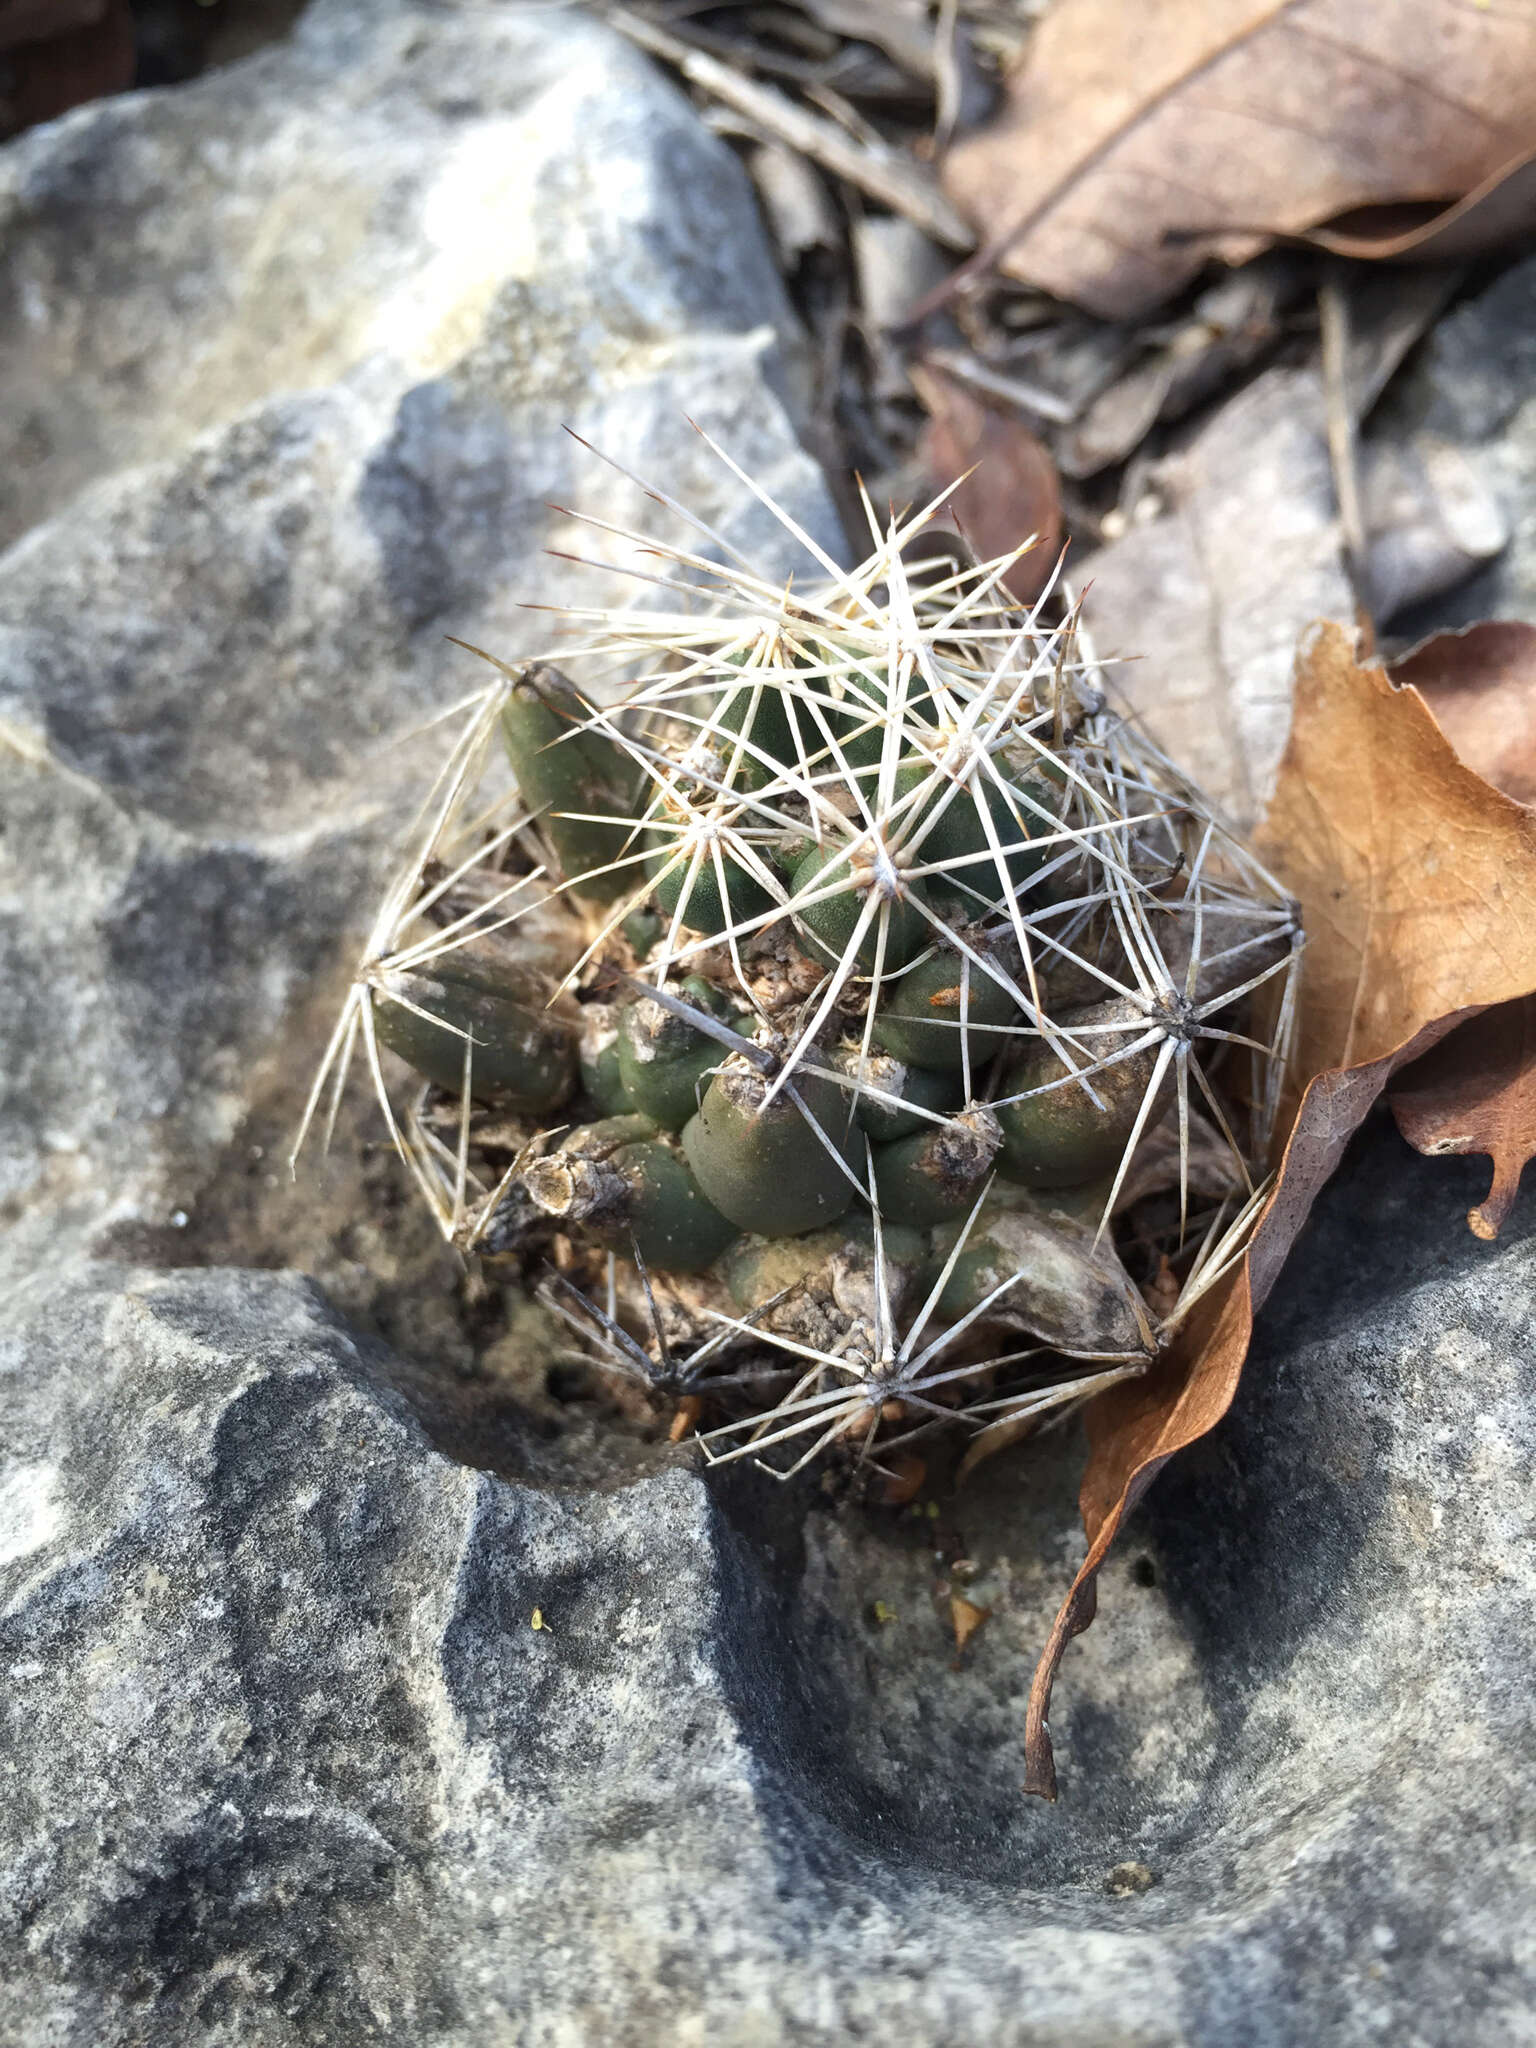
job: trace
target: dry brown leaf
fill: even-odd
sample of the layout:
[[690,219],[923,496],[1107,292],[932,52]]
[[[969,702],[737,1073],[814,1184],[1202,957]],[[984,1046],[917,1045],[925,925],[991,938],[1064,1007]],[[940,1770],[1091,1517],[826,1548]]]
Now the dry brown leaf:
[[1394,682],[1413,685],[1423,696],[1461,760],[1496,787],[1523,804],[1536,804],[1536,627],[1521,622],[1489,621],[1459,631],[1436,635],[1390,666]]
[[674,1444],[684,1441],[696,1429],[704,1408],[704,1403],[700,1396],[684,1395],[679,1398],[668,1432],[668,1440]]
[[1054,567],[1063,529],[1060,487],[1054,462],[1043,444],[1017,417],[992,406],[930,364],[913,365],[911,379],[930,416],[919,449],[921,465],[937,491],[958,475],[965,479],[949,497],[947,508],[980,559],[991,559],[1021,545],[1034,533],[1040,540],[1010,571],[1005,584],[1016,602],[1027,605],[1040,595]]
[[108,0],[0,0],[0,50],[8,50],[23,43],[52,38],[72,30],[93,25],[106,11]]
[[1302,978],[1301,1071],[1363,1066],[1398,1048],[1427,1025],[1469,1007],[1513,999],[1536,986],[1536,816],[1492,787],[1457,755],[1416,689],[1396,689],[1382,669],[1355,665],[1344,629],[1321,627],[1301,656],[1292,733],[1272,804],[1255,843],[1300,901],[1309,942]]
[[1345,628],[1318,628],[1299,658],[1292,734],[1259,847],[1299,903],[1309,942],[1303,972],[1302,1071],[1311,1075],[1286,1143],[1275,1188],[1243,1263],[1196,1315],[1182,1342],[1146,1378],[1115,1387],[1086,1410],[1090,1454],[1079,1497],[1089,1550],[1054,1625],[1032,1685],[1026,1732],[1026,1790],[1054,1798],[1056,1781],[1046,1716],[1055,1673],[1068,1641],[1093,1620],[1096,1574],[1122,1522],[1169,1457],[1210,1430],[1228,1410],[1246,1356],[1253,1318],[1350,1137],[1396,1070],[1436,1046],[1467,1011],[1516,1001],[1536,989],[1536,815],[1487,784],[1459,759],[1415,689],[1395,689],[1382,670],[1358,666]]
[[1352,594],[1342,566],[1321,380],[1309,369],[1278,365],[1264,372],[1206,422],[1186,447],[1156,467],[1155,486],[1166,516],[1133,525],[1121,538],[1073,567],[1084,589],[1096,654],[1110,662],[1114,691],[1156,740],[1245,831],[1254,829],[1272,789],[1289,730],[1295,652],[1301,633],[1315,617],[1348,616]]
[[926,1462],[919,1454],[909,1452],[897,1454],[889,1460],[880,1494],[881,1504],[889,1506],[904,1506],[914,1500],[926,1477]]
[[[1497,1236],[1517,1193],[1524,1164],[1536,1153],[1536,1003],[1529,997],[1495,1006],[1463,1024],[1405,1072],[1388,1099],[1404,1138],[1426,1155],[1484,1153],[1494,1161],[1490,1193],[1467,1215],[1470,1229],[1485,1240]],[[1434,637],[1393,666],[1394,679],[1418,687],[1459,756],[1496,787],[1522,804],[1536,803],[1536,628],[1524,623],[1494,621]]]
[[1037,26],[1000,118],[953,148],[945,164],[945,187],[988,239],[966,272],[987,263],[1110,319],[1136,318],[1187,283],[1211,257],[1243,262],[1276,236],[1301,235],[1369,207],[1412,205],[1448,209],[1506,179],[1536,126],[1536,17],[1523,8],[1470,6],[1466,0],[1230,0],[1058,0]]
[[1310,231],[1307,239],[1337,254],[1358,259],[1452,265],[1467,261],[1526,233],[1536,220],[1536,150],[1526,150],[1500,166],[1464,197],[1449,207],[1386,207],[1366,209]]
[[1524,1166],[1536,1152],[1536,998],[1497,1005],[1458,1027],[1410,1069],[1387,1100],[1407,1142],[1426,1155],[1481,1153],[1492,1158],[1494,1172],[1488,1195],[1467,1214],[1473,1233],[1487,1241],[1496,1237],[1514,1204]]
[[135,60],[134,20],[129,0],[91,0],[91,4],[37,6],[17,5],[0,12],[0,47],[6,48],[7,81],[0,93],[0,135],[9,135],[55,117],[87,101],[122,91],[132,82]]

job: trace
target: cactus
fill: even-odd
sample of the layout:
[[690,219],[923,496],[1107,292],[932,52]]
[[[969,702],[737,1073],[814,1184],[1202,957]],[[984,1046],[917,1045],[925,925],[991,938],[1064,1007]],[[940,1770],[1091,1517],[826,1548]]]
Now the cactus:
[[[1237,1251],[1256,1208],[1285,1065],[1300,939],[1293,908],[1178,770],[1115,713],[1074,607],[1057,584],[1027,613],[1012,607],[1001,582],[1017,554],[980,564],[933,527],[939,504],[879,526],[860,565],[781,590],[745,568],[674,548],[692,608],[583,615],[586,662],[639,676],[609,703],[547,665],[506,666],[471,707],[362,959],[304,1122],[363,1056],[397,1147],[452,1242],[490,1263],[542,1272],[549,1302],[607,1367],[703,1405],[705,1454],[794,1469],[834,1445],[870,1457],[927,1430],[1033,1419],[1143,1370]],[[1201,1160],[1225,1146],[1232,1172],[1191,1176],[1192,1128]]]

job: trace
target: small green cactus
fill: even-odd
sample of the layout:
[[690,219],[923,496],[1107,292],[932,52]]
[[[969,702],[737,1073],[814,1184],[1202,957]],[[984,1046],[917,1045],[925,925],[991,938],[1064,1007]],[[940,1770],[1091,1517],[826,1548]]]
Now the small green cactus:
[[[448,1236],[466,1252],[526,1266],[548,1260],[549,1300],[601,1361],[667,1395],[698,1391],[709,1406],[701,1441],[713,1459],[752,1455],[787,1470],[839,1442],[864,1455],[941,1424],[1015,1426],[1142,1370],[1236,1251],[1255,1210],[1287,1052],[1299,935],[1293,908],[1187,781],[1113,710],[1073,606],[1054,588],[1028,613],[1011,606],[1001,581],[1017,555],[981,565],[931,525],[939,505],[872,530],[870,556],[813,587],[777,588],[745,568],[678,550],[688,610],[583,615],[593,673],[619,660],[637,680],[608,702],[544,663],[507,667],[475,703],[434,791],[411,860],[380,913],[305,1119],[362,1051],[400,1151]],[[1191,1166],[1216,1146],[1233,1166],[1217,1201]],[[403,1093],[385,1052],[416,1072]]]

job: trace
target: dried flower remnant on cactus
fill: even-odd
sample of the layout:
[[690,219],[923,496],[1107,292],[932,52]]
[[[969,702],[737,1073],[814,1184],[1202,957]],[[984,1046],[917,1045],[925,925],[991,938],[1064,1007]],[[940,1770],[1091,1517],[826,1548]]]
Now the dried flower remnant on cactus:
[[870,520],[871,553],[850,571],[818,553],[822,581],[779,587],[696,522],[697,550],[591,523],[646,550],[645,609],[566,612],[563,664],[504,665],[467,705],[407,863],[378,915],[304,1119],[331,1122],[350,1066],[364,1061],[401,1158],[455,1246],[532,1272],[593,1359],[686,1411],[711,1460],[751,1456],[785,1473],[834,1448],[874,1460],[944,1425],[1011,1437],[1144,1368],[1240,1251],[1258,1201],[1287,1056],[1300,937],[1292,905],[1185,778],[1115,711],[1072,604],[1056,585],[1021,611],[1003,581],[1022,550],[980,565],[934,524],[942,499],[914,515]]

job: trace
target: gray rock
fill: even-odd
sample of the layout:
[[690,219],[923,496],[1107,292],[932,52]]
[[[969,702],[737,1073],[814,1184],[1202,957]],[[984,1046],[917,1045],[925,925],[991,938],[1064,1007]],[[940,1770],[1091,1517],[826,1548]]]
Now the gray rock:
[[[797,1498],[753,1475],[709,1485],[677,1454],[636,1444],[629,1485],[607,1493],[551,1487],[539,1432],[497,1397],[473,1404],[351,1335],[296,1276],[82,1267],[30,1289],[4,1338],[6,1514],[0,1549],[0,1659],[6,1674],[0,1817],[0,2040],[20,2048],[82,2044],[845,2042],[1229,2048],[1526,2041],[1532,1983],[1531,1569],[1532,1241],[1482,1248],[1460,1223],[1476,1166],[1417,1160],[1379,1124],[1329,1193],[1269,1312],[1233,1418],[1156,1488],[1104,1583],[1099,1623],[1068,1656],[1054,1718],[1065,1796],[1056,1809],[1020,1797],[1022,1697],[1051,1603],[1075,1555],[1070,1464],[1057,1438],[1003,1459],[931,1523]],[[995,1611],[957,1670],[934,1589],[933,1543],[976,1564],[968,1592]],[[1351,1274],[1344,1290],[1316,1285],[1320,1261]]]
[[1481,294],[1461,305],[1437,325],[1411,370],[1384,402],[1381,431],[1396,435],[1418,433],[1434,444],[1457,451],[1499,512],[1508,531],[1508,544],[1496,560],[1456,591],[1396,620],[1396,637],[1403,642],[1491,617],[1536,621],[1536,388],[1536,257],[1513,266]]
[[1079,564],[1075,572],[1089,588],[1085,614],[1098,654],[1112,662],[1115,688],[1161,743],[1239,824],[1249,828],[1262,813],[1289,732],[1292,673],[1299,635],[1317,618],[1351,618],[1352,600],[1341,560],[1320,381],[1311,371],[1276,368],[1266,371],[1215,414],[1185,449],[1158,466],[1148,508],[1154,515]]
[[[1171,754],[1247,829],[1263,814],[1289,730],[1294,660],[1302,636],[1317,619],[1353,620],[1357,606],[1345,565],[1329,452],[1324,387],[1314,369],[1271,367],[1191,429],[1185,444],[1139,473],[1145,486],[1126,531],[1076,566],[1087,590],[1085,619],[1124,699]],[[1535,287],[1516,271],[1478,303],[1448,316],[1428,342],[1426,364],[1385,401],[1356,448],[1365,554],[1360,573],[1375,622],[1402,644],[1435,627],[1495,614],[1522,616],[1536,588],[1536,403],[1522,410],[1520,374],[1529,350],[1522,326]],[[1411,279],[1366,301],[1379,369],[1389,374],[1407,342],[1390,332],[1394,298],[1408,321],[1430,314],[1421,285]],[[1359,373],[1369,400],[1373,381],[1365,364]],[[1125,403],[1129,380],[1108,396]]]
[[[623,602],[630,547],[552,508],[581,505],[617,525],[685,532],[568,436],[568,426],[677,495],[776,571],[803,554],[707,451],[688,418],[712,432],[830,548],[841,546],[822,478],[796,441],[792,405],[801,347],[739,164],[630,45],[571,9],[321,0],[287,43],[179,90],[132,95],[87,107],[0,152],[0,521],[15,540],[0,562],[0,912],[0,1203],[15,1229],[3,1264],[20,1271],[56,1233],[166,1232],[219,1211],[207,1186],[259,1104],[265,1155],[291,1135],[328,1012],[443,742],[401,739],[482,683],[483,668],[445,640],[449,631],[513,658],[548,646],[549,623],[524,604]],[[552,547],[596,556],[596,573],[542,555]],[[272,1257],[270,1238],[235,1255]]]

